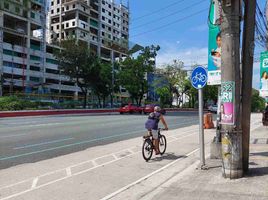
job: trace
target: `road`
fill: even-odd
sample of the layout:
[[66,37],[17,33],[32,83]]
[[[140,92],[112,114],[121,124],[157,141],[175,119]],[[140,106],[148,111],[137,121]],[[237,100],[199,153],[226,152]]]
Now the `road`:
[[[37,117],[8,118],[0,119],[0,169],[9,168],[9,167],[25,163],[31,163],[43,160],[84,150],[90,147],[106,144],[138,137],[144,134],[144,123],[146,119],[146,115],[121,115],[115,114],[113,115],[107,115],[59,116]],[[174,129],[184,127],[191,125],[198,124],[198,113],[194,112],[169,112],[165,117],[170,129]]]

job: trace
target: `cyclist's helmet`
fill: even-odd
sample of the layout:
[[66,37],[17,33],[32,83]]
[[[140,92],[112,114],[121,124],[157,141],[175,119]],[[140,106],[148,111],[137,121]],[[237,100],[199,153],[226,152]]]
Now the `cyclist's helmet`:
[[160,112],[161,110],[160,106],[155,106],[154,109],[155,112]]

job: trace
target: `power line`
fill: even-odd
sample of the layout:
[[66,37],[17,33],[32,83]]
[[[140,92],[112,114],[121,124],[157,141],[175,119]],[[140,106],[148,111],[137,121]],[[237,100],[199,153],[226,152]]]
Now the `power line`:
[[151,13],[146,14],[139,17],[133,19],[132,21],[136,21],[148,16],[150,16],[163,10],[167,10],[166,9],[171,7],[184,1],[186,0],[181,0],[176,2],[175,2],[159,9],[151,12]]
[[157,27],[148,31],[142,32],[133,36],[132,35],[132,39],[134,37],[138,37],[138,36],[153,32],[164,28],[174,24],[185,20],[192,17],[204,12],[205,11],[209,10],[208,9],[208,8],[204,9],[203,9],[199,11],[184,17],[174,21],[165,25]]
[[179,10],[172,13],[168,15],[155,19],[143,24],[136,26],[133,27],[132,30],[135,29],[145,26],[146,26],[156,21],[160,21],[169,17],[180,13],[181,12],[185,11],[186,10],[187,12],[187,9],[191,8],[205,2],[206,1],[202,0],[196,3],[192,4],[191,5]]

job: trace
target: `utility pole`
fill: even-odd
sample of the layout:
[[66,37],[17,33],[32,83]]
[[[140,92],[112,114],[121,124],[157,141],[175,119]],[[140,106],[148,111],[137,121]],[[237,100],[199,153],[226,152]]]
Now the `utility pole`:
[[222,47],[221,65],[222,71],[221,77],[222,81],[221,86],[221,122],[222,144],[222,155],[223,163],[222,170],[224,178],[232,178],[230,179],[240,178],[243,176],[242,159],[242,133],[241,128],[240,105],[240,42],[240,0],[222,0],[222,21],[221,25]]
[[244,0],[245,5],[244,16],[244,29],[243,33],[242,56],[242,121],[243,141],[242,145],[243,149],[243,156],[242,154],[243,162],[243,168],[244,172],[248,172],[249,162],[249,151],[250,129],[251,103],[252,85],[253,66],[254,48],[255,23],[256,5],[256,0]]

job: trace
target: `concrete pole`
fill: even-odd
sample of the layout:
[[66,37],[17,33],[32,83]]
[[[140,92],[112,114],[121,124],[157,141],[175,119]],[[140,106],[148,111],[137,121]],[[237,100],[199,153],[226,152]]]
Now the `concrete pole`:
[[243,149],[243,168],[244,172],[248,172],[249,162],[249,151],[250,131],[250,127],[251,105],[252,83],[253,67],[254,48],[255,26],[256,2],[256,0],[244,0],[245,7],[243,39],[242,52],[242,119],[243,141],[242,145]]
[[[240,178],[243,176],[242,161],[242,135],[241,128],[240,105],[240,36],[240,0],[222,0],[222,22],[221,26],[222,46],[222,57],[221,55],[222,63],[222,73],[221,77],[222,81],[221,88],[222,94],[225,91],[229,91],[232,101],[231,103],[224,103],[224,99],[222,95],[222,103],[223,110],[221,119],[222,147],[223,164],[222,168],[223,176],[226,178]],[[234,122],[228,122],[227,117],[228,119],[231,115]],[[224,114],[229,106],[230,109],[228,114]]]

